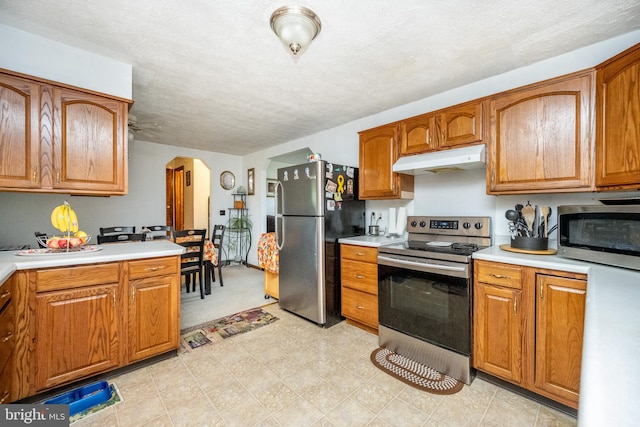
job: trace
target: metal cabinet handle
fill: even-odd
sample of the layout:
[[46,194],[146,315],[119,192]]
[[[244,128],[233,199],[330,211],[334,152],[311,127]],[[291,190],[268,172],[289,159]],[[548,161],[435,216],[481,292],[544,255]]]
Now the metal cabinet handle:
[[511,277],[512,276],[496,274],[492,273],[489,273],[489,276],[494,277],[500,279],[510,279]]
[[517,298],[515,297],[514,296],[513,313],[514,317],[518,316],[517,315]]
[[4,292],[0,295],[0,299],[4,299],[10,296],[11,294],[12,293],[8,290],[4,290],[6,291]]
[[359,275],[354,276],[358,279],[363,279],[366,277],[361,275]]
[[60,168],[56,168],[56,183],[60,183],[60,177],[61,173]]
[[360,305],[357,305],[356,308],[359,309],[365,309],[365,307]]
[[32,169],[32,181],[35,183],[37,179],[37,168],[34,166]]
[[0,399],[0,404],[3,404],[8,397],[9,395],[9,391],[7,390],[5,390],[1,398]]
[[356,252],[355,255],[360,256],[364,256],[365,254],[361,252]]
[[160,270],[161,267],[155,266],[157,267],[150,267],[146,268],[146,271],[156,271]]
[[544,298],[544,294],[543,289],[544,289],[542,283],[540,286],[540,296],[542,300]]
[[11,339],[13,335],[12,332],[8,332],[7,335],[6,335],[2,338],[1,342],[6,342]]

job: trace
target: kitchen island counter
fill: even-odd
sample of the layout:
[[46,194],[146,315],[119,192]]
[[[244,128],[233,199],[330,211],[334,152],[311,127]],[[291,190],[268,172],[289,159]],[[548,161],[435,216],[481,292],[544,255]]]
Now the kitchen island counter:
[[474,253],[472,258],[483,260],[588,274],[579,408],[578,415],[578,425],[584,427],[610,425],[623,426],[636,425],[640,415],[640,407],[637,403],[640,399],[640,375],[637,369],[637,356],[640,352],[640,311],[637,306],[640,299],[640,271],[631,270],[572,260],[554,255],[532,255],[508,252],[494,246]]
[[180,255],[185,251],[183,247],[166,240],[155,240],[153,241],[108,244],[100,245],[101,250],[89,252],[75,252],[59,254],[27,255],[15,255],[23,251],[0,251],[0,284],[8,278],[17,270],[22,270],[68,266],[129,260]]

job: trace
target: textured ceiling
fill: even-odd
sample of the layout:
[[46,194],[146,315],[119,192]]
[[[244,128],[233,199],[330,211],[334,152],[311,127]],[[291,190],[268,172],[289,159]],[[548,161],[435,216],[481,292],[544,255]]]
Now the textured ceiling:
[[294,60],[271,31],[268,18],[276,8],[291,3],[281,0],[99,0],[0,0],[0,23],[133,65],[133,113],[142,129],[135,137],[149,141],[232,154],[243,155],[324,130],[478,80],[508,71],[640,28],[640,2],[636,0],[529,1],[495,0],[487,3],[474,0],[433,1],[417,0],[307,0],[301,4],[313,10],[322,21],[322,31],[306,52]]

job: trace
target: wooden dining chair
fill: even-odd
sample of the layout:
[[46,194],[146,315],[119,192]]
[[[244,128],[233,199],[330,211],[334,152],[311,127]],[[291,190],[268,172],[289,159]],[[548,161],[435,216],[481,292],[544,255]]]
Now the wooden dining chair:
[[201,299],[205,298],[203,275],[204,263],[203,265],[204,244],[206,233],[206,229],[197,229],[195,230],[180,230],[174,232],[174,242],[184,247],[187,250],[181,256],[181,276],[185,277],[186,290],[190,293],[190,287],[192,283],[194,292],[196,276],[199,283]]
[[128,242],[145,241],[145,233],[124,233],[120,234],[97,235],[97,244],[112,243],[121,243]]
[[142,227],[142,230],[148,229],[152,234],[154,240],[173,240],[173,235],[174,231],[172,226],[166,225],[157,225],[153,226],[146,226]]
[[135,233],[135,226],[115,226],[113,227],[101,227],[100,230],[100,235],[107,235],[128,234],[126,233],[131,234]]
[[226,227],[223,225],[214,225],[211,240],[212,243],[216,252],[213,260],[205,262],[205,274],[206,280],[211,280],[215,283],[215,267],[217,267],[220,286],[223,286],[222,271],[222,267],[223,263],[222,258],[222,246]]

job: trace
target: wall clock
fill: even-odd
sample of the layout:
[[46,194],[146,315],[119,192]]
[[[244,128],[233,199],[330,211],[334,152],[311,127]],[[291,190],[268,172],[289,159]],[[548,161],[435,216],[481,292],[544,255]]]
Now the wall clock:
[[229,171],[225,171],[221,173],[220,178],[220,184],[222,188],[226,190],[230,190],[234,188],[235,184],[235,177],[233,173]]

